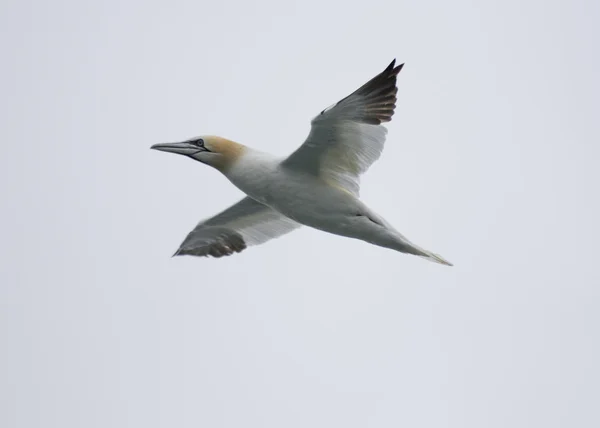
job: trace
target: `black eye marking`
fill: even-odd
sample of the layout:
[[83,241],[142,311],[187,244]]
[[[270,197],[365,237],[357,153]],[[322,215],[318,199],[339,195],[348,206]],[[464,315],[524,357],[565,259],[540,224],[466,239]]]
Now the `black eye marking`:
[[193,142],[195,143],[195,144],[200,147],[204,147],[204,141],[203,139],[199,139]]

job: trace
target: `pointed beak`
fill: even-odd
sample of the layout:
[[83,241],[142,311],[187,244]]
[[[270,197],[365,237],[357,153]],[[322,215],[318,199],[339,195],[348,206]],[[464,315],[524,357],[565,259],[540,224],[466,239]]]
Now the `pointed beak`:
[[206,149],[197,145],[187,142],[179,142],[177,143],[163,143],[152,145],[151,149],[167,152],[190,156],[203,151],[206,151]]

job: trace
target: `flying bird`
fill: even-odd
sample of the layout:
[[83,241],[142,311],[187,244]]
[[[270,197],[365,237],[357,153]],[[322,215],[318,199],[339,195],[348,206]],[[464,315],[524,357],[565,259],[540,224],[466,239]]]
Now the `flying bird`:
[[310,133],[302,145],[288,157],[283,159],[217,136],[202,136],[175,143],[154,144],[152,149],[183,155],[217,169],[247,196],[215,216],[201,221],[187,236],[174,255],[212,256],[216,257],[227,256],[288,233],[303,225],[334,234],[357,239],[379,246],[422,257],[431,261],[451,266],[445,259],[414,244],[359,199],[359,177],[380,157],[386,139],[387,129],[381,124],[391,121],[397,101],[397,77],[404,64],[396,66],[394,59],[386,69],[348,96],[322,111],[312,119]]

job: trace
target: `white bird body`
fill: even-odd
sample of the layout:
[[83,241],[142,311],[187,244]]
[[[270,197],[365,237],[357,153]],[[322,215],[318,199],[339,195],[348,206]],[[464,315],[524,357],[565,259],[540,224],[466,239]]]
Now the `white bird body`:
[[380,246],[407,252],[410,246],[418,248],[411,243],[380,216],[369,208],[348,190],[331,184],[307,174],[289,169],[282,165],[283,160],[266,153],[245,147],[242,153],[230,170],[224,171],[224,175],[245,194],[302,225],[338,235],[362,240]]
[[317,178],[303,173],[285,168],[282,164],[282,159],[275,158],[249,149],[225,175],[233,184],[250,197],[278,211],[299,223],[314,227],[312,223],[320,217],[326,217],[351,210],[351,206],[355,204],[355,199],[351,193],[329,185]]
[[439,256],[413,244],[359,199],[359,177],[381,155],[387,131],[381,123],[391,120],[396,100],[396,77],[402,66],[394,67],[393,61],[386,70],[349,96],[325,110],[313,119],[311,132],[304,144],[287,158],[282,159],[223,138],[212,136],[199,137],[180,143],[154,145],[155,149],[182,154],[216,168],[248,196],[218,215],[199,223],[183,242],[175,255],[222,256],[242,251],[249,245],[256,245],[289,232],[303,225],[334,234],[362,240],[376,245],[419,256],[441,264],[452,265]]

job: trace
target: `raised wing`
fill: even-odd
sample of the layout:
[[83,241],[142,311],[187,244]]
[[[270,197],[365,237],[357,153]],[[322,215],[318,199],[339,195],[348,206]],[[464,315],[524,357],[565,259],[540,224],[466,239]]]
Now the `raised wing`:
[[284,166],[313,174],[323,179],[333,185],[337,185],[358,195],[359,191],[359,178],[381,154],[386,139],[387,129],[381,124],[390,121],[394,113],[397,92],[396,77],[404,65],[395,66],[395,59],[385,70],[350,95],[324,110],[311,121],[311,131],[305,142],[283,162]]
[[220,257],[243,251],[248,246],[257,245],[290,232],[301,225],[264,205],[246,196],[245,198],[212,218],[202,221],[191,231],[173,256],[183,255],[206,256]]

